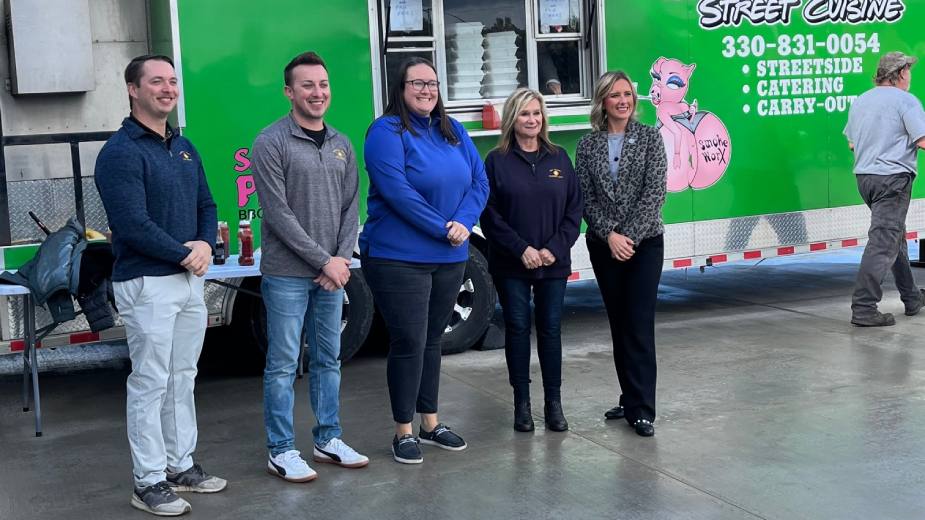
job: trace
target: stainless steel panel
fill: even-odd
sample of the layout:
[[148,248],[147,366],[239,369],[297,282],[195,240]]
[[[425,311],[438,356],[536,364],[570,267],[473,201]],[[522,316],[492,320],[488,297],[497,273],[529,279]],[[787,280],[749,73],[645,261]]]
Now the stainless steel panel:
[[[20,339],[24,336],[23,321],[23,311],[22,298],[17,297],[13,298],[8,298],[8,316],[10,327],[9,329],[10,337],[3,339]],[[89,326],[84,316],[82,314],[73,320],[58,325],[50,334],[60,334],[80,332],[89,332]],[[36,307],[36,328],[39,329],[52,323],[53,321],[50,313],[43,307]],[[118,327],[124,325],[120,318],[116,316],[115,326]],[[80,310],[79,305],[75,302],[75,309]]]
[[95,84],[90,17],[88,0],[6,0],[6,11],[8,20],[11,66],[12,90],[14,94],[40,94],[93,91]]
[[[824,212],[796,212],[734,218],[717,221],[699,222],[695,224],[695,234],[697,242],[696,255],[761,248],[772,246],[802,244],[809,242],[811,234],[808,229],[808,223],[816,224],[821,222],[823,230],[828,219]],[[825,233],[813,233],[821,238]]]
[[216,284],[206,282],[204,290],[204,298],[209,315],[217,315],[222,313],[225,297],[228,290],[226,288]]
[[44,234],[35,224],[28,215],[28,211],[33,211],[50,229],[55,230],[63,226],[70,217],[76,213],[74,198],[73,179],[62,179],[11,182],[7,183],[9,194],[11,233],[13,242],[31,241],[38,241],[44,239]]
[[90,18],[94,42],[146,42],[148,38],[147,15],[145,7],[145,0],[93,0],[90,4]]
[[665,226],[665,258],[673,258],[693,256],[695,247],[694,234],[694,223],[680,223]]
[[[124,68],[132,57],[147,53],[147,44],[131,42],[123,43],[94,44],[97,86],[95,90],[79,96],[52,96],[12,97],[9,92],[0,89],[0,116],[3,122],[4,135],[25,135],[55,133],[109,131],[119,129],[122,119],[129,114],[128,100],[123,75]],[[6,60],[0,60],[0,74],[5,74]]]
[[12,146],[5,147],[7,182],[61,178],[72,178],[71,154],[69,144],[62,143],[60,144]]
[[907,215],[907,229],[912,230],[925,230],[925,200],[913,200],[910,205],[910,208]]
[[92,177],[83,177],[82,180],[85,221],[86,226],[101,232],[108,230],[109,228],[108,220],[96,186]]
[[[83,142],[79,143],[79,147],[81,170],[81,175],[85,177],[93,176],[95,171],[95,163],[100,151],[105,143],[105,141],[93,141],[91,142]],[[68,166],[68,171],[71,171],[70,162]]]

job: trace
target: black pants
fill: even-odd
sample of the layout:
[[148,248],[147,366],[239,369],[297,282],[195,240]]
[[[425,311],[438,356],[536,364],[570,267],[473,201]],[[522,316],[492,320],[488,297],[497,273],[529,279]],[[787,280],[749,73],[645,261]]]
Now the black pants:
[[561,316],[567,280],[563,278],[543,279],[538,280],[500,276],[495,276],[494,281],[500,300],[505,322],[505,351],[510,383],[513,387],[515,403],[530,399],[531,316],[531,287],[532,291],[537,339],[537,349],[542,375],[545,401],[560,401],[562,352],[561,333]]
[[387,377],[393,417],[396,423],[411,423],[415,413],[437,413],[441,355],[440,340],[450,318],[462,284],[466,263],[438,264],[423,264],[367,257],[362,258],[363,271],[390,336],[390,347],[387,363]]
[[654,332],[654,321],[658,287],[664,259],[664,245],[662,235],[646,239],[636,246],[634,255],[627,261],[623,262],[612,258],[608,245],[588,234],[587,241],[590,258],[606,309],[612,334],[614,363],[622,393],[618,403],[624,407],[626,420],[631,424],[638,419],[655,420],[656,362]]

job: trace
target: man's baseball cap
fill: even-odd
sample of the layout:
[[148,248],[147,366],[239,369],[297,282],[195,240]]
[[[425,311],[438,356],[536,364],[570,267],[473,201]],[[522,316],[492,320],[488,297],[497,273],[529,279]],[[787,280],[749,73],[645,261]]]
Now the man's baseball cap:
[[884,54],[880,59],[877,70],[877,76],[882,77],[908,66],[915,64],[919,60],[915,57],[906,55],[902,52],[894,51]]

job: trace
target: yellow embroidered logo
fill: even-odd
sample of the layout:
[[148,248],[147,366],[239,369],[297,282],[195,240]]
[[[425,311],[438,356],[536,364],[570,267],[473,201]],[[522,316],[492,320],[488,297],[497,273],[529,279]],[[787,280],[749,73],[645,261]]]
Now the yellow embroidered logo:
[[182,151],[178,153],[182,159],[186,161],[190,161],[192,160],[191,155],[188,151]]
[[549,170],[549,174],[548,177],[551,178],[561,179],[562,178],[561,170],[557,169],[553,169]]
[[346,154],[345,150],[337,148],[333,150],[333,153],[335,157],[343,161],[346,161]]

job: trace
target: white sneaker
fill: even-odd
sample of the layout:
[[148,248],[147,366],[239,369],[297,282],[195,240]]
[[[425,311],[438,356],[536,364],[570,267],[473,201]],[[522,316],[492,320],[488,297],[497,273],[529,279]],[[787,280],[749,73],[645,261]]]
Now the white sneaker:
[[334,464],[348,468],[360,468],[369,464],[369,458],[358,453],[340,439],[338,438],[333,438],[322,447],[314,445],[313,460],[317,462]]
[[274,475],[291,482],[306,482],[314,480],[318,474],[301,458],[299,450],[290,450],[276,456],[270,456],[267,468],[268,473]]

